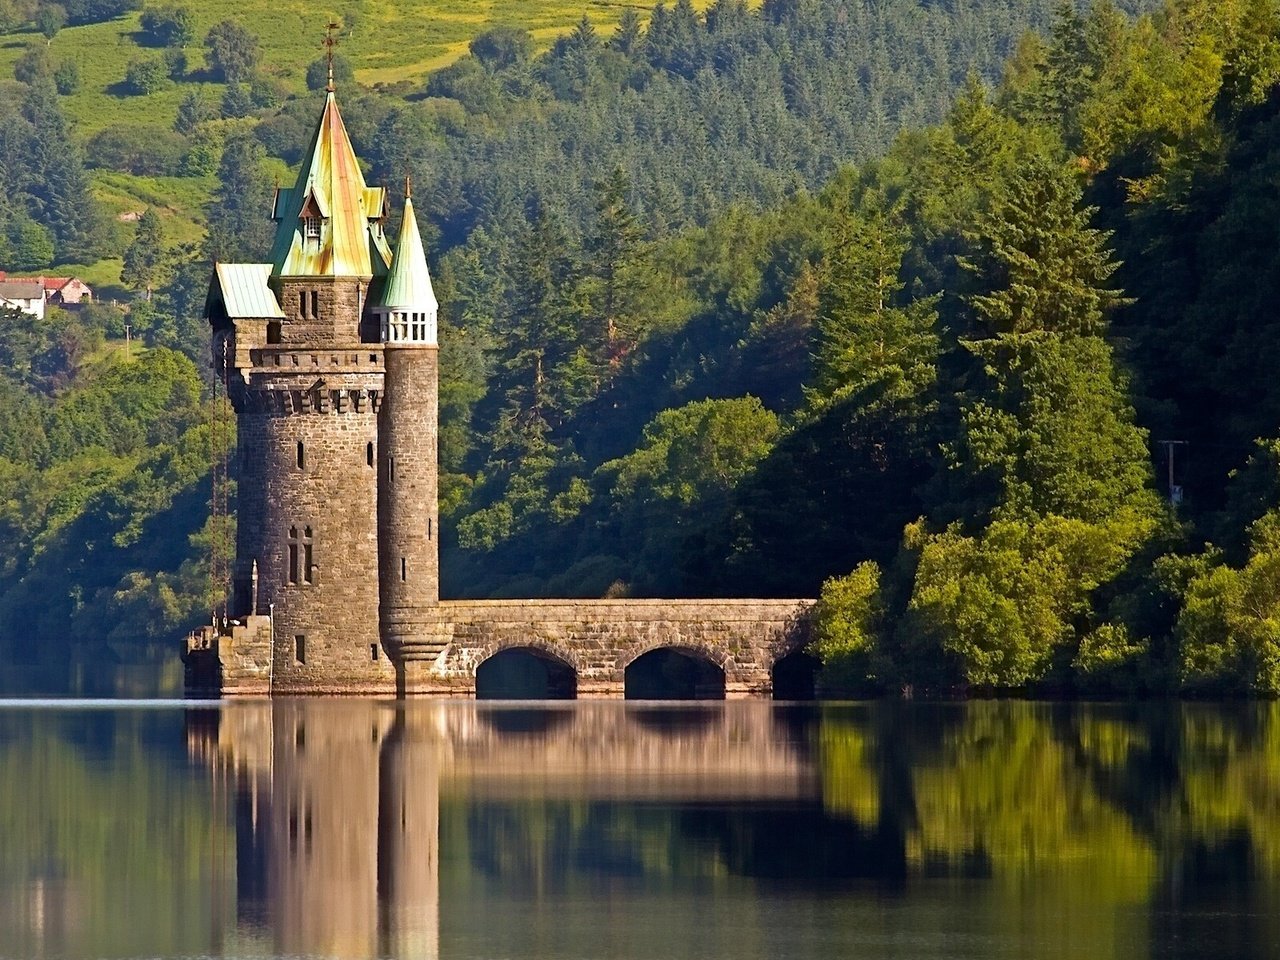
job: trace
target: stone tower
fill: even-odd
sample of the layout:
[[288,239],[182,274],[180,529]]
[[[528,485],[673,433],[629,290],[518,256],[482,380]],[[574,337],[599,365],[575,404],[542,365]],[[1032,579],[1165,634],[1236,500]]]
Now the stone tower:
[[392,693],[396,688],[391,654],[438,600],[436,486],[437,306],[410,200],[395,253],[383,233],[389,206],[385,189],[366,185],[330,85],[318,124],[293,188],[277,189],[270,216],[278,225],[268,264],[217,264],[206,309],[214,330],[214,359],[238,418],[238,522],[229,619],[247,627],[236,674],[266,673],[254,681],[277,693]]
[[418,640],[430,634],[439,600],[437,453],[438,393],[437,304],[413,208],[410,185],[407,180],[402,224],[388,278],[372,310],[377,319],[385,361],[385,384],[379,414],[378,494],[378,531],[381,637],[385,648],[398,663],[425,655]]

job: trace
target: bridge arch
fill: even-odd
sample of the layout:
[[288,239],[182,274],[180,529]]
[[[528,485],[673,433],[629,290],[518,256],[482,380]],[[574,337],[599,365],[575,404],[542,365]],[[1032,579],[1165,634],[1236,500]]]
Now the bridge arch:
[[625,699],[656,700],[724,700],[730,658],[722,652],[695,646],[675,644],[655,644],[639,651],[623,667],[624,693]]
[[550,644],[534,641],[526,642],[514,641],[495,645],[485,650],[477,661],[475,669],[475,690],[477,699],[509,699],[520,700],[575,699],[577,694],[578,667],[571,658]]
[[816,699],[817,678],[821,668],[821,661],[801,646],[783,653],[774,661],[770,673],[773,699],[788,701],[810,701]]

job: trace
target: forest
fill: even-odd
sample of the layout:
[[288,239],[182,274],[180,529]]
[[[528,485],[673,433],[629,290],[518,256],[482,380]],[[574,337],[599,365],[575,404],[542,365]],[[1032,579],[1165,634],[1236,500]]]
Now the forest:
[[[345,118],[374,182],[398,183],[410,169],[442,308],[442,587],[446,596],[816,596],[825,687],[840,692],[1264,695],[1280,692],[1280,388],[1276,388],[1280,14],[1271,0],[1172,0],[1150,5],[770,0],[758,9],[723,0],[701,12],[684,0],[600,33],[586,19],[542,53],[519,27],[490,29],[418,89],[339,87]],[[318,107],[314,96],[253,101],[249,73],[235,118],[184,101],[170,146],[180,165],[198,146],[214,181],[201,244],[168,242],[155,215],[127,241],[121,278],[134,297],[129,307],[59,315],[38,331],[15,315],[0,317],[0,635],[8,662],[59,668],[73,649],[126,661],[161,657],[212,606],[208,550],[227,536],[208,522],[208,465],[216,447],[200,312],[210,259],[259,259],[269,241],[270,168],[296,161]],[[0,214],[9,247],[63,263],[119,241],[86,187],[86,154],[61,115],[55,79],[35,74],[0,113],[0,167],[13,185]],[[146,346],[125,358],[118,337],[126,322]]]

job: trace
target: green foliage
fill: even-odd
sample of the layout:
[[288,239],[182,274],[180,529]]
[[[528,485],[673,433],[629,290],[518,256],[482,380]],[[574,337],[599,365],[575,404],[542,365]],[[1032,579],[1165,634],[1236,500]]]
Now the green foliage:
[[67,13],[63,7],[54,3],[47,3],[41,5],[36,14],[36,27],[46,41],[51,41],[67,23]]
[[975,536],[966,536],[957,527],[932,535],[917,527],[908,531],[907,545],[918,557],[910,602],[897,634],[901,674],[930,686],[971,685],[988,688],[1018,687],[1045,679],[1055,659],[1072,660],[1079,638],[1078,625],[1088,622],[1092,591],[1116,577],[1150,534],[1153,523],[1127,518],[1101,524],[1053,516],[1031,521],[999,519]]
[[51,77],[54,68],[52,58],[47,49],[36,46],[31,46],[16,61],[14,65],[14,77],[20,82],[26,84],[32,84],[39,80]]
[[[311,62],[306,68],[306,84],[308,90],[317,91],[326,89],[329,77],[329,61],[327,57],[322,57]],[[355,83],[354,68],[348,58],[340,54],[335,54],[332,61],[332,74],[335,85],[345,91]]]
[[258,37],[233,20],[224,20],[214,25],[207,33],[204,40],[208,67],[213,76],[230,84],[238,84],[250,80],[261,58]]
[[874,562],[864,562],[846,576],[830,578],[824,583],[813,614],[813,649],[823,662],[822,685],[828,691],[860,691],[872,686],[883,677],[884,606],[880,591],[880,569]]
[[75,60],[64,60],[55,67],[53,74],[53,78],[57,92],[62,96],[70,96],[77,92],[81,85],[81,76],[79,66]]
[[965,262],[979,276],[986,292],[972,296],[971,303],[984,333],[991,335],[1044,332],[1066,335],[1096,335],[1102,332],[1106,310],[1124,301],[1105,285],[1117,268],[1106,245],[1109,234],[1089,226],[1098,208],[1078,208],[1082,191],[1077,180],[1057,163],[1035,155],[1009,182],[1007,195],[983,218],[969,239],[982,251],[978,257]]
[[175,5],[163,5],[144,9],[140,18],[140,24],[148,42],[152,45],[163,47],[185,47],[194,42],[196,35],[195,22],[191,12],[187,7]]
[[136,95],[147,95],[157,92],[170,82],[168,69],[163,59],[151,57],[131,61],[127,68],[124,81],[127,88]]
[[121,274],[121,281],[133,289],[146,292],[148,296],[156,283],[164,251],[163,230],[159,216],[152,207],[147,209],[139,220],[135,237],[125,252]]
[[1203,572],[1188,583],[1176,632],[1179,643],[1179,680],[1188,691],[1204,694],[1240,693],[1273,695],[1280,692],[1280,513],[1271,510],[1252,525],[1250,554],[1242,569],[1219,565]]

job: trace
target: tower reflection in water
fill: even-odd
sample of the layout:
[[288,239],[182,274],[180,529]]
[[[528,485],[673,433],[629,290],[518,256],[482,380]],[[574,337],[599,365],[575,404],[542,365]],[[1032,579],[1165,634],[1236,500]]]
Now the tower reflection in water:
[[529,799],[681,804],[820,803],[818,772],[790,726],[769,705],[729,710],[722,703],[677,710],[604,703],[529,710],[437,701],[417,703],[281,700],[187,712],[188,748],[194,759],[215,771],[214,793],[234,804],[236,852],[234,905],[227,903],[214,923],[244,943],[221,943],[222,952],[297,956],[431,958],[439,956],[440,794],[462,799],[470,811]]
[[235,805],[237,932],[247,940],[267,939],[275,954],[354,958],[388,956],[417,960],[438,957],[438,885],[440,736],[428,728],[433,714],[372,703],[295,702],[251,705],[188,713],[188,742],[193,755],[213,765]]

